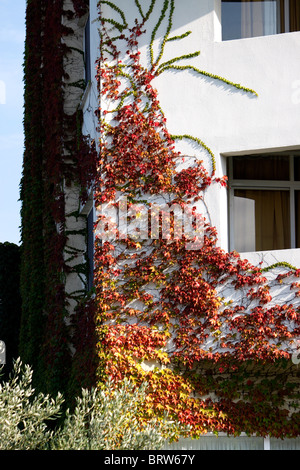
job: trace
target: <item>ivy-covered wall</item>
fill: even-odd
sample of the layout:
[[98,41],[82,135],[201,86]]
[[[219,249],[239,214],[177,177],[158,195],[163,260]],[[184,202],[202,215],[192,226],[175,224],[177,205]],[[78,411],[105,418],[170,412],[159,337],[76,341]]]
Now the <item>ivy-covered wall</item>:
[[[71,293],[65,287],[70,274],[84,274],[81,251],[69,246],[71,236],[81,235],[80,211],[66,212],[66,196],[73,185],[79,188],[79,200],[84,203],[87,196],[86,188],[93,183],[95,207],[110,203],[116,208],[120,199],[126,198],[128,210],[141,203],[151,212],[151,204],[162,198],[168,203],[196,207],[209,187],[226,185],[226,179],[217,175],[213,148],[205,144],[205,138],[187,133],[171,134],[154,81],[168,72],[179,73],[190,71],[198,77],[207,77],[215,83],[224,83],[237,93],[256,96],[256,91],[227,78],[196,67],[193,62],[199,55],[198,48],[181,55],[176,54],[176,45],[191,35],[192,31],[177,35],[173,30],[173,19],[176,14],[176,0],[130,0],[130,12],[134,9],[134,16],[128,14],[126,2],[99,1],[96,27],[100,29],[96,75],[98,102],[96,113],[100,134],[98,158],[81,134],[82,117],[79,111],[67,115],[65,105],[67,87],[82,86],[81,82],[70,82],[66,74],[66,57],[79,52],[61,40],[75,33],[60,19],[84,18],[88,2],[73,1],[74,12],[64,7],[70,2],[30,0],[27,6],[27,32],[25,62],[25,154],[21,189],[22,207],[22,250],[21,289],[23,306],[21,329],[21,357],[33,366],[38,386],[52,392],[68,390],[71,394],[82,385],[102,384],[109,375],[117,382],[127,376],[136,383],[148,382],[148,397],[143,419],[166,410],[174,417],[191,426],[191,435],[196,437],[208,431],[293,437],[299,435],[299,371],[291,356],[300,332],[298,270],[284,262],[265,271],[241,259],[237,253],[228,253],[219,248],[217,230],[207,220],[203,226],[201,244],[186,251],[187,238],[175,238],[171,229],[171,239],[123,237],[104,242],[98,231],[95,244],[95,291],[88,297],[83,291]],[[271,288],[283,284],[289,288],[292,296],[288,303],[274,301]],[[177,151],[176,143],[183,141],[193,142],[195,153],[186,166],[185,157]],[[69,308],[71,300],[76,302],[74,315],[70,318]],[[225,296],[228,288],[236,294],[232,300]],[[207,158],[204,163],[198,158],[200,150]],[[175,53],[165,58],[166,46]],[[73,229],[69,230],[68,217],[72,217]]]
[[[236,92],[257,96],[254,90],[195,66],[192,61],[200,55],[197,49],[181,55],[176,54],[178,44],[194,32],[177,35],[173,30],[173,20],[176,14],[177,0],[117,2],[99,1],[100,37],[100,54],[97,74],[99,97],[100,156],[95,184],[95,203],[99,216],[96,234],[95,277],[99,368],[98,380],[99,386],[107,375],[118,381],[127,376],[137,383],[148,381],[148,405],[145,410],[145,417],[168,410],[171,415],[191,426],[191,435],[196,437],[208,431],[238,434],[242,432],[264,436],[291,437],[299,435],[299,370],[292,360],[300,330],[299,305],[299,270],[283,262],[263,270],[240,258],[238,253],[228,253],[219,248],[217,231],[207,219],[202,227],[201,242],[192,249],[186,249],[187,237],[174,237],[172,230],[170,239],[149,236],[139,237],[139,232],[123,234],[117,223],[107,241],[99,228],[112,221],[103,208],[109,204],[118,208],[121,200],[126,200],[126,209],[132,210],[131,219],[140,217],[142,211],[133,213],[141,206],[152,214],[153,203],[163,200],[170,205],[196,207],[194,215],[208,188],[226,184],[226,179],[217,175],[213,148],[196,135],[171,133],[168,128],[168,115],[160,105],[160,96],[154,84],[168,71],[179,74],[190,71],[200,77],[207,76],[214,84],[224,83]],[[194,143],[193,155],[180,155],[175,144],[183,139]],[[284,298],[277,302],[272,289],[288,286],[290,296],[287,303]],[[205,151],[207,157],[204,163],[200,157]]]
[[[76,32],[68,26],[68,21],[78,21],[88,12],[88,2],[84,0],[69,2],[61,0],[28,0],[26,12],[26,41],[24,63],[24,121],[25,147],[21,185],[22,219],[21,293],[22,297],[22,316],[20,338],[20,354],[24,362],[31,364],[35,372],[35,380],[38,387],[54,393],[58,390],[65,391],[70,379],[72,333],[68,325],[70,294],[66,292],[65,286],[68,275],[79,268],[68,262],[71,255],[66,249],[70,235],[67,229],[66,195],[70,184],[77,186],[80,200],[78,205],[87,198],[86,191],[92,177],[94,152],[81,133],[81,115],[78,101],[72,114],[69,110],[67,100],[71,88],[79,87],[82,95],[82,84],[84,77],[83,41],[79,52],[74,50],[67,42]],[[82,79],[79,83],[71,83],[66,64],[72,60],[73,55],[79,53],[81,57],[79,73]],[[76,34],[85,26],[78,24]],[[80,255],[73,252],[72,258]]]

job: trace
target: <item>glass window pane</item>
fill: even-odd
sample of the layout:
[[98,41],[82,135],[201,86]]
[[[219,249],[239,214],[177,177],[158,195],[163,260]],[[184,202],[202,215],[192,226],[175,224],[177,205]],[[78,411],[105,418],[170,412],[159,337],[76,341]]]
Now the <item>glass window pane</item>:
[[227,40],[240,39],[241,37],[241,2],[227,2],[222,1],[222,39],[223,41]]
[[295,181],[300,181],[300,157],[294,157],[294,177]]
[[280,23],[280,1],[275,0],[255,1],[257,0],[241,1],[232,1],[222,0],[222,36],[223,40],[228,40],[268,35],[275,34],[279,31],[278,26]]
[[289,191],[265,190],[246,190],[234,190],[234,215],[234,249],[239,252],[277,250],[290,248],[290,195]]
[[247,192],[245,191],[235,190],[234,195],[234,247],[237,252],[251,252],[256,250],[255,233],[256,235],[255,226],[255,200],[247,196]]
[[299,0],[289,0],[289,6],[290,26],[290,32],[299,31],[300,29],[300,4]]
[[289,156],[242,156],[240,157],[233,157],[233,179],[258,180],[264,180],[289,181]]

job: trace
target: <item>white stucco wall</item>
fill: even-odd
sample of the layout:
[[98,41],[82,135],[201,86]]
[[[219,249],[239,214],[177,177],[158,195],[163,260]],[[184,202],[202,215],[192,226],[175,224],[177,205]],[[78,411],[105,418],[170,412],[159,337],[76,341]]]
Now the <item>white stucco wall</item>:
[[[300,32],[222,42],[206,39],[206,34],[196,29],[196,41],[194,33],[183,41],[180,50],[176,50],[176,55],[201,50],[200,56],[188,62],[200,69],[226,78],[234,82],[253,89],[258,93],[258,97],[236,90],[230,86],[206,77],[202,77],[191,71],[168,71],[157,79],[155,84],[159,92],[160,100],[168,121],[168,127],[171,133],[189,134],[200,137],[212,150],[216,156],[217,170],[221,176],[226,170],[226,156],[251,153],[299,149],[300,141],[299,129],[300,123],[300,101],[297,95],[299,86],[300,64],[297,57],[300,46]],[[226,191],[213,187],[206,198],[209,207],[212,223],[218,229],[220,245],[228,250],[228,212]],[[178,26],[174,34],[181,34],[188,29],[194,30],[192,24]],[[300,266],[300,257],[294,252],[289,254],[285,249],[284,256],[286,260],[297,257]],[[188,146],[181,146],[179,150],[189,153]],[[185,4],[186,9],[192,6],[192,1],[188,0]],[[200,24],[204,19],[198,19]]]
[[[179,64],[188,64],[256,90],[259,96],[255,97],[207,77],[201,76],[189,71],[169,71],[157,78],[154,83],[159,93],[160,102],[166,116],[169,131],[173,134],[189,134],[202,139],[215,154],[218,177],[226,173],[226,157],[230,155],[265,152],[271,150],[277,151],[300,148],[300,101],[297,89],[300,85],[300,62],[298,58],[300,47],[300,32],[224,42],[221,41],[221,0],[174,0],[176,5],[172,35],[180,35],[191,29],[192,34],[181,41],[169,43],[165,50],[164,61],[199,50],[201,56]],[[90,0],[92,84],[87,90],[82,102],[84,117],[84,132],[97,140],[95,110],[99,105],[97,98],[97,88],[93,66],[99,55],[99,45],[97,0]],[[206,196],[212,224],[218,228],[220,246],[228,250],[228,206],[227,191],[213,186]],[[244,257],[255,263],[263,260],[263,266],[270,265],[278,261],[289,262],[296,266],[300,266],[300,250],[283,250],[279,252],[257,253],[244,253]],[[137,12],[134,0],[116,0],[117,4],[133,22]],[[186,142],[181,142],[176,148],[184,154],[197,154],[201,158],[206,158],[206,152],[194,147]],[[150,32],[142,37],[141,48],[145,64],[148,58],[147,47],[149,43]],[[185,446],[180,442],[179,449],[198,448],[188,442]],[[151,32],[156,22],[149,21],[149,31]],[[110,16],[112,11],[103,4],[103,8]],[[162,1],[158,0],[157,13],[161,10]],[[149,1],[139,0],[142,6],[149,5]]]
[[[65,281],[65,290],[68,297],[68,311],[72,314],[77,304],[74,293],[78,292],[84,288],[84,284],[82,276],[77,274],[77,267],[85,262],[85,236],[82,232],[86,226],[86,221],[84,217],[79,217],[74,215],[80,206],[80,189],[77,184],[65,182],[64,186],[65,202],[65,229],[68,237],[64,252],[64,259],[70,270],[66,276]],[[82,88],[71,85],[83,80],[83,67],[84,61],[82,51],[85,17],[79,19],[75,17],[70,19],[63,17],[63,24],[73,30],[73,34],[68,35],[62,40],[70,49],[64,61],[64,68],[68,76],[65,80],[64,95],[64,110],[70,117],[76,113],[82,94]],[[73,10],[73,5],[71,0],[64,0],[64,7],[66,11]],[[72,163],[72,155],[69,155],[70,161]],[[68,154],[66,149],[65,160]]]
[[[180,35],[189,30],[193,33],[181,41],[171,42],[166,45],[163,61],[199,50],[201,54],[197,57],[178,63],[182,65],[190,64],[200,69],[220,76],[255,90],[259,97],[237,90],[226,84],[190,71],[167,71],[154,80],[154,86],[158,89],[160,102],[166,116],[168,129],[173,134],[189,134],[202,139],[215,154],[218,177],[226,173],[226,157],[230,155],[299,149],[300,145],[300,62],[298,57],[300,48],[300,32],[221,42],[221,0],[176,0],[172,31],[171,35]],[[226,189],[219,189],[215,186],[208,191],[206,197],[212,224],[218,228],[220,247],[228,250],[228,209]],[[96,83],[95,78],[85,98],[83,105],[85,119],[84,124],[84,132],[96,138],[94,109],[98,106]],[[90,0],[92,67],[99,55],[99,44],[97,0]],[[148,58],[147,47],[149,43],[151,31],[155,25],[163,3],[158,0],[152,17],[147,24],[147,33],[141,39],[142,57],[146,65]],[[134,0],[118,0],[117,4],[125,13],[128,21],[133,22],[138,13]],[[300,266],[299,250],[286,250],[278,253],[272,253],[272,258],[276,257]],[[185,142],[176,145],[178,150],[189,155],[197,153],[200,158],[206,158],[206,153]],[[103,5],[104,16],[119,18],[107,5]],[[165,26],[158,30],[156,43],[165,32]],[[247,258],[254,262],[257,256],[247,253]],[[147,1],[140,0],[142,7],[146,10]]]

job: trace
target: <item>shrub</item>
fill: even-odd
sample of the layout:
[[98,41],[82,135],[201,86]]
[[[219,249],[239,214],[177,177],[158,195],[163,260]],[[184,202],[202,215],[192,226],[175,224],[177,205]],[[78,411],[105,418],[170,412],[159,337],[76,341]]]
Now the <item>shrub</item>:
[[57,418],[60,414],[63,397],[59,393],[55,399],[41,393],[36,396],[32,383],[32,378],[33,372],[29,366],[23,367],[19,358],[14,363],[13,371],[8,381],[0,383],[0,450],[33,450],[46,449],[52,437],[53,433],[48,427],[46,422]]
[[160,420],[156,418],[145,421],[142,417],[143,404],[146,399],[146,383],[137,389],[126,379],[118,389],[114,389],[113,383],[108,381],[103,390],[95,389],[91,391],[83,390],[81,397],[77,398],[76,408],[72,414],[68,411],[63,427],[54,437],[52,444],[54,449],[101,450],[157,450],[163,447],[166,441],[177,437],[180,426],[166,417]]
[[60,425],[54,430],[49,429],[49,420],[57,420],[62,414],[63,396],[59,393],[55,399],[41,393],[36,396],[32,384],[32,369],[28,366],[23,367],[19,358],[15,363],[13,372],[9,380],[0,384],[0,432],[1,436],[0,445],[1,450],[113,450],[157,450],[162,448],[166,442],[177,438],[184,430],[181,425],[168,419],[167,414],[160,419],[156,418],[149,420],[143,418],[143,405],[147,397],[145,384],[138,388],[134,384],[127,380],[121,383],[119,388],[115,387],[112,381],[107,381],[103,389],[82,390],[81,396],[77,397],[75,406],[73,411],[67,410]]

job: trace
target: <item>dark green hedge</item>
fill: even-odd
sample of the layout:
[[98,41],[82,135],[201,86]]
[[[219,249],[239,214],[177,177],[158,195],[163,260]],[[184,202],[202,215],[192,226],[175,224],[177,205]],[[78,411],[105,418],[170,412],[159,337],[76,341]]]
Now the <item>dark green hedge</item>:
[[6,242],[0,244],[0,340],[5,342],[6,348],[6,364],[3,370],[6,376],[11,371],[13,359],[17,358],[19,354],[19,337],[21,310],[20,281],[20,247],[12,243]]

